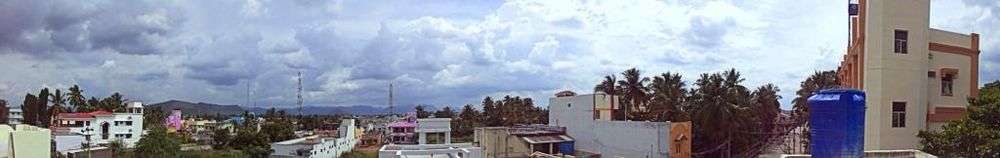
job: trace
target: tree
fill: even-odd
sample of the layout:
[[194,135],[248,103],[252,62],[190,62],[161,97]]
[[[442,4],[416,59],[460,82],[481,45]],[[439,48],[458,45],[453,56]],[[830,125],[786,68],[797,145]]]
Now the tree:
[[35,120],[39,114],[39,110],[37,108],[36,104],[38,103],[37,98],[36,96],[30,93],[29,93],[25,95],[25,97],[21,106],[23,111],[23,118],[22,123],[32,125],[37,125],[36,120]]
[[484,116],[480,122],[482,122],[487,126],[499,126],[503,123],[501,119],[503,114],[501,112],[499,107],[496,102],[493,101],[491,97],[486,97],[482,102],[483,110],[483,114]]
[[68,111],[64,108],[67,100],[65,96],[61,91],[60,89],[56,89],[54,93],[50,95],[50,103],[52,103],[52,106],[51,106],[47,109],[50,116],[49,117],[57,116],[60,113]]
[[[807,99],[815,92],[825,89],[840,87],[836,71],[830,71],[820,71],[816,72],[800,83],[800,89],[796,91],[796,97],[792,101],[794,111],[793,114],[794,119],[797,120],[796,124],[803,127],[808,127],[809,113],[809,109]],[[800,139],[802,144],[808,148],[809,144],[810,136],[809,134],[802,134]]]
[[291,120],[285,116],[283,110],[279,111],[274,108],[270,108],[265,114],[265,122],[262,126],[260,131],[272,142],[276,142],[281,141],[292,139],[295,137],[294,133],[295,127]]
[[454,118],[455,112],[454,110],[447,106],[445,106],[445,107],[438,111],[434,113],[434,116],[437,118]]
[[230,148],[229,143],[232,139],[232,136],[229,130],[225,128],[217,128],[212,131],[212,143],[211,145],[214,150],[225,150]]
[[154,126],[149,132],[140,139],[136,145],[135,150],[136,154],[135,155],[141,158],[149,157],[150,158],[177,157],[177,155],[180,151],[180,139],[173,135],[167,132],[166,128],[163,126]]
[[746,111],[750,106],[751,92],[741,84],[744,80],[738,72],[732,69],[721,73],[705,74],[701,74],[699,79],[694,82],[696,88],[692,90],[689,100],[691,105],[687,106],[691,114],[694,130],[693,148],[701,150],[696,152],[709,152],[704,156],[711,157],[719,157],[725,155],[738,155],[743,154],[748,150],[741,150],[740,147],[744,147],[756,142],[751,138],[736,136],[742,132],[748,132],[744,130],[753,128],[753,121],[749,116],[755,115]]
[[80,112],[90,112],[98,110],[100,110],[100,107],[103,107],[102,102],[95,97],[91,97],[87,102],[87,108],[82,109],[82,111],[77,111]]
[[114,139],[107,144],[108,149],[110,149],[112,154],[112,158],[114,158],[122,152],[123,152],[122,149],[124,149],[124,145],[122,141],[119,139]]
[[680,74],[667,72],[653,78],[649,88],[652,92],[652,99],[649,106],[650,112],[645,116],[643,120],[649,120],[657,122],[668,121],[677,122],[690,120],[689,116],[682,110],[681,106],[685,103],[687,95],[687,89],[685,89],[685,82],[681,80]]
[[99,109],[111,112],[117,111],[124,110],[125,104],[127,101],[120,93],[116,92],[110,96],[101,100],[101,103]]
[[93,108],[87,105],[86,97],[83,95],[83,91],[80,89],[78,85],[74,85],[67,90],[69,90],[68,97],[69,105],[73,106],[74,111],[81,112],[88,112],[93,111]]
[[937,156],[948,157],[1000,157],[1000,81],[994,81],[981,88],[978,97],[970,98],[966,113],[961,119],[950,122],[942,127],[942,131],[921,131],[918,135],[921,139],[921,150]]
[[51,95],[48,88],[44,88],[39,92],[38,97],[38,99],[36,104],[34,104],[36,107],[38,115],[36,115],[32,122],[35,122],[34,126],[43,127],[48,127],[50,122],[51,116],[49,111],[48,110],[49,96]]
[[162,109],[158,108],[149,108],[144,111],[143,116],[143,127],[147,129],[150,129],[150,127],[164,125],[167,115]]
[[479,121],[481,116],[481,112],[470,105],[465,105],[462,109],[458,116],[457,123],[453,124],[455,130],[454,130],[453,134],[459,137],[464,136],[471,135],[475,127],[478,127],[482,125]]
[[426,107],[423,105],[419,105],[415,107],[415,112],[417,116],[417,118],[428,118],[431,114],[432,113],[425,110]]
[[[641,72],[635,68],[631,68],[621,73],[625,80],[618,81],[618,85],[622,92],[623,96],[622,101],[627,104],[623,104],[625,115],[630,120],[639,119],[641,114],[647,112],[644,107],[648,98],[647,93],[649,90],[646,85],[650,80],[649,78],[641,76]],[[636,113],[638,114],[631,114]]]
[[9,113],[9,109],[7,101],[5,100],[0,99],[0,123],[4,124],[8,124]]

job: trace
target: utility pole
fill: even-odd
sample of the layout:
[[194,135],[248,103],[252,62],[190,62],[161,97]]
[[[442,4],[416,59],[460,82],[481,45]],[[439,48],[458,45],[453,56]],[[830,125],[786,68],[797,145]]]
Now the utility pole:
[[303,101],[302,90],[302,75],[300,70],[297,74],[297,97],[298,111],[298,115],[302,116]]

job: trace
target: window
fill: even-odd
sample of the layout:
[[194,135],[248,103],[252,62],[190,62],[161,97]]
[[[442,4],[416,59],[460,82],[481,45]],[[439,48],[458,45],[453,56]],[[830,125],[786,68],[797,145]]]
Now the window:
[[937,75],[935,71],[928,71],[927,74],[928,77],[931,78],[935,78]]
[[905,115],[906,103],[904,102],[892,102],[892,120],[891,118],[892,124],[890,125],[894,128],[904,128],[905,126]]
[[953,86],[954,74],[944,74],[942,78],[941,79],[941,95],[944,96],[953,96]]
[[894,53],[907,54],[908,52],[907,50],[908,32],[904,30],[895,30],[894,47]]

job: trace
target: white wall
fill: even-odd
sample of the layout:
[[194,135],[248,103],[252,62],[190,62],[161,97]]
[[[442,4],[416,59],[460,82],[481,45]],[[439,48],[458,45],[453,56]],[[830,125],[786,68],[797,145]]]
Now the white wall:
[[668,157],[669,143],[669,122],[610,121],[593,119],[593,95],[581,95],[579,96],[551,98],[549,107],[550,125],[557,126],[566,127],[568,135],[574,138],[576,141],[574,145],[577,150],[584,150],[590,152],[597,152],[603,157]]

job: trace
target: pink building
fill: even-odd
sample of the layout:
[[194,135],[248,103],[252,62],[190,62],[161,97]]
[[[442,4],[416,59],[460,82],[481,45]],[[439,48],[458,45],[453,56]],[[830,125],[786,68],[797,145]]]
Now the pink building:
[[168,115],[168,117],[166,121],[167,125],[169,131],[174,131],[172,132],[181,131],[183,128],[183,120],[182,113],[180,109],[174,109],[169,117]]

